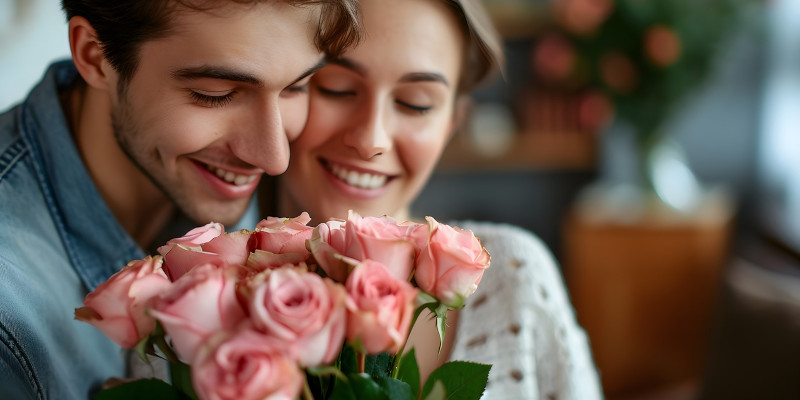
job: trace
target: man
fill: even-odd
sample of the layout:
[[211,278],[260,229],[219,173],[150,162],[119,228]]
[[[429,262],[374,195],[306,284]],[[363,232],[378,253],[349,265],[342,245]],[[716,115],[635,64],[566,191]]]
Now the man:
[[257,220],[242,220],[262,174],[281,174],[288,165],[288,143],[299,135],[305,122],[308,104],[307,83],[311,74],[322,65],[324,51],[336,55],[360,35],[354,0],[292,1],[124,0],[63,0],[68,19],[72,62],[55,63],[23,103],[0,116],[0,399],[85,399],[109,377],[126,375],[123,351],[90,325],[73,320],[73,308],[80,307],[84,296],[129,261],[150,254],[159,234],[169,229],[175,215],[184,215],[197,225],[218,220],[230,227],[239,222],[252,229]]

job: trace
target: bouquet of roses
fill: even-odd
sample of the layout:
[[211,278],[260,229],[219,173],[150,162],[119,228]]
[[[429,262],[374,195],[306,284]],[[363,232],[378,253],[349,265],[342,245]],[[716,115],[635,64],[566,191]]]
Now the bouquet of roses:
[[427,223],[397,222],[389,217],[362,217],[351,211],[346,221],[334,219],[311,228],[307,212],[295,218],[266,218],[253,229],[225,233],[223,225],[214,222],[194,229],[158,248],[158,255],[131,262],[85,297],[84,306],[75,310],[75,318],[92,324],[122,347],[135,349],[147,363],[150,355],[169,360],[171,385],[156,379],[130,381],[98,393],[95,399],[156,397],[161,398],[221,400],[276,399],[478,399],[485,389],[490,366],[460,361],[447,362],[433,372],[423,386],[413,348],[404,352],[409,333],[422,310],[431,310],[443,341],[447,310],[460,308],[475,290],[490,262],[489,254],[473,233],[426,218]]

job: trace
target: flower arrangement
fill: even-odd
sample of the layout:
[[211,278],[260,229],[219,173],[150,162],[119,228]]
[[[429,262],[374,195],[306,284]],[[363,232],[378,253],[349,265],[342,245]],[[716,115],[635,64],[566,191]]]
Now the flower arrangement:
[[252,230],[226,232],[221,224],[211,223],[194,229],[158,248],[158,255],[132,261],[85,297],[84,306],[75,310],[75,318],[93,325],[122,347],[135,349],[146,363],[149,355],[169,360],[172,385],[156,379],[131,381],[99,392],[95,399],[128,398],[131,392],[149,398],[190,398],[207,400],[288,399],[444,399],[458,391],[460,398],[481,398],[491,366],[455,360],[440,366],[422,386],[414,350],[404,351],[409,332],[423,310],[431,310],[436,319],[441,341],[444,337],[447,310],[460,308],[476,289],[491,260],[489,254],[473,233],[426,218],[427,223],[397,222],[389,217],[364,217],[350,211],[347,220],[333,219],[312,228],[307,212],[295,218],[265,218]]
[[757,3],[749,0],[554,0],[548,13],[551,21],[535,44],[531,57],[532,72],[541,87],[574,93],[579,100],[578,117],[581,127],[589,131],[601,131],[615,116],[633,127],[640,151],[645,152],[659,140],[663,123],[689,94],[701,85],[710,71],[721,44],[735,29],[743,26],[743,12],[748,4]]

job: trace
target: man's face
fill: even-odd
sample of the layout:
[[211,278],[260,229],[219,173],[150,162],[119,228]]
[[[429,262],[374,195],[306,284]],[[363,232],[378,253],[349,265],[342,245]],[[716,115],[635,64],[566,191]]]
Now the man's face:
[[288,166],[289,145],[302,131],[308,112],[307,83],[310,75],[322,60],[322,55],[313,43],[317,10],[313,7],[293,7],[281,2],[268,2],[247,6],[230,6],[209,12],[178,12],[169,37],[144,43],[140,50],[138,68],[129,83],[112,98],[112,121],[117,141],[132,160],[179,208],[197,223],[212,221],[233,224],[240,218],[246,208],[262,174],[280,175]]

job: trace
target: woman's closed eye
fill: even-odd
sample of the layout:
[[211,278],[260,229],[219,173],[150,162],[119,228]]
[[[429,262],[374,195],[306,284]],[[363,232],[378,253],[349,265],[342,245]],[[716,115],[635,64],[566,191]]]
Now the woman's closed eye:
[[430,106],[422,106],[413,104],[405,101],[399,100],[395,100],[395,103],[401,106],[402,107],[414,112],[421,114],[424,114],[433,108]]
[[328,88],[323,86],[317,85],[316,87],[318,92],[323,95],[331,97],[342,97],[353,96],[357,93],[353,90],[341,90]]
[[189,94],[193,101],[197,104],[201,106],[208,107],[223,107],[231,102],[235,91],[224,92],[224,94],[214,95],[203,93],[193,90],[189,90]]

